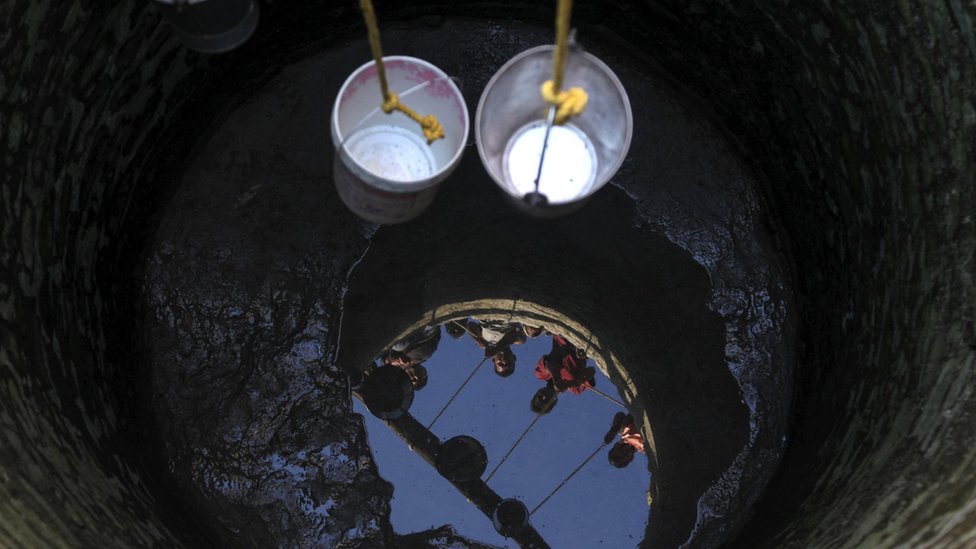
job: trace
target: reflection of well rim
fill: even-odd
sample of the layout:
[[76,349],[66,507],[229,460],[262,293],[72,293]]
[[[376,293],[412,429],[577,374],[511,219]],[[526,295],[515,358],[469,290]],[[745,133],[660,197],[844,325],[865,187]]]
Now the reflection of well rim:
[[[516,305],[511,299],[486,299],[454,303],[441,306],[429,311],[423,315],[423,320],[418,320],[401,331],[392,341],[399,341],[426,326],[439,325],[455,320],[462,321],[470,317],[480,320],[509,320],[531,326],[544,325],[552,333],[561,335],[578,348],[587,349],[587,353],[603,374],[611,380],[644,435],[651,452],[647,457],[651,473],[651,493],[655,493],[654,467],[655,445],[652,426],[637,397],[637,389],[626,369],[614,353],[601,344],[599,338],[581,323],[556,310],[531,301],[519,300]],[[549,329],[550,325],[559,328],[555,330]],[[379,356],[381,349],[374,354]]]
[[[562,336],[576,347],[587,350],[588,357],[613,384],[630,414],[633,415],[650,451],[645,455],[650,476],[650,484],[645,491],[648,508],[656,501],[666,499],[667,492],[658,485],[656,448],[650,420],[638,395],[638,388],[616,354],[607,348],[585,325],[558,311],[530,300],[520,299],[485,298],[445,304],[426,311],[405,328],[399,328],[394,338],[373,338],[355,352],[355,356],[363,356],[364,351],[377,356],[397,342],[405,339],[429,326],[441,326],[452,321],[462,321],[472,318],[480,321],[489,320],[506,320],[529,326],[544,326],[550,333]],[[510,538],[517,530],[506,533],[498,529],[497,516],[493,511],[491,518],[500,534]],[[512,505],[525,505],[519,500],[502,500]],[[471,438],[461,435],[453,438]],[[340,362],[349,359],[340,357]]]

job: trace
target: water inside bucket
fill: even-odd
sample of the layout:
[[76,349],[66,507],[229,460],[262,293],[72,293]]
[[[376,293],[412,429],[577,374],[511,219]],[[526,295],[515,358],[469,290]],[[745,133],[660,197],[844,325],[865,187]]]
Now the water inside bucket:
[[[580,130],[572,124],[552,127],[550,134],[539,184],[539,192],[546,196],[550,203],[570,202],[584,196],[595,182],[598,164],[595,149],[589,138]],[[535,182],[538,172],[546,129],[546,122],[539,120],[523,126],[510,138],[503,155],[503,169],[515,191],[523,196],[535,190]]]
[[427,179],[436,171],[436,162],[424,138],[409,130],[398,126],[381,124],[367,127],[356,132],[347,139],[343,145],[350,157],[365,169],[382,178],[390,181],[409,182]]

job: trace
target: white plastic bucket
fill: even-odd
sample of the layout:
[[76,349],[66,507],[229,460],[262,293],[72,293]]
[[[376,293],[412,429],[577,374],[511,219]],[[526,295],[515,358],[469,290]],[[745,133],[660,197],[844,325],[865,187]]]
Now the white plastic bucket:
[[566,63],[563,89],[579,86],[588,93],[589,100],[585,110],[561,126],[553,126],[550,134],[538,191],[548,199],[545,204],[532,203],[525,197],[534,191],[545,132],[548,105],[540,96],[540,86],[551,77],[555,46],[547,45],[526,50],[509,60],[492,78],[483,91],[476,114],[475,133],[479,154],[487,172],[503,191],[518,205],[533,215],[551,217],[568,213],[578,208],[617,172],[629,149],[633,127],[630,103],[623,86],[610,68],[597,58],[576,47],[571,47]]
[[331,135],[335,147],[334,180],[340,199],[355,213],[368,221],[384,224],[400,223],[414,218],[429,206],[440,184],[459,164],[469,132],[469,116],[462,94],[453,81],[441,70],[423,60],[404,56],[383,57],[390,92],[398,94],[401,102],[423,116],[429,114],[436,116],[444,130],[444,137],[428,145],[419,124],[401,112],[385,113],[380,108],[382,99],[375,62],[366,63],[351,74],[340,90],[332,112]]

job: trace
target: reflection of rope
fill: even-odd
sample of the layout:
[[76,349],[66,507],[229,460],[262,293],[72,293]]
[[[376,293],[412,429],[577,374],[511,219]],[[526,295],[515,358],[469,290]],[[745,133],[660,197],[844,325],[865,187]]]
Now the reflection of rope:
[[508,458],[528,433],[543,414],[540,411],[533,420],[507,452],[484,481],[488,483],[491,479],[502,465]]
[[382,110],[389,115],[394,110],[398,110],[416,122],[420,124],[429,146],[436,140],[444,137],[444,129],[433,114],[422,116],[415,111],[400,103],[397,94],[389,92],[384,63],[383,65],[381,46],[378,27],[373,6],[371,0],[359,0],[367,28],[369,41],[377,69],[377,74],[382,94]]
[[592,386],[587,385],[588,389],[612,402],[617,405],[621,407],[626,409],[626,406],[621,402],[601,391]]
[[540,508],[579,471],[598,453],[606,446],[606,443],[602,444],[591,454],[575,469],[551,492],[529,513],[530,516],[536,512]]
[[[626,409],[626,407],[623,403],[607,394],[595,388],[595,386],[590,385],[586,385],[588,389],[601,396],[613,403],[621,407]],[[588,357],[590,348],[592,347],[592,341],[588,338],[586,338],[586,347],[587,348],[583,349],[583,354]]]
[[475,335],[468,327],[466,322],[464,323],[460,322],[456,320],[452,320],[451,322],[458,326],[462,328],[470,335],[475,338],[479,337]]
[[542,97],[546,102],[556,106],[556,113],[553,124],[562,125],[571,117],[582,113],[586,106],[588,99],[586,92],[581,87],[574,87],[567,90],[562,90],[568,46],[568,39],[572,6],[572,0],[559,0],[558,4],[556,22],[556,46],[553,63],[553,78],[542,85],[541,90]]
[[512,307],[509,313],[508,320],[506,321],[511,322],[514,316],[517,306],[519,299],[520,298],[514,298],[513,301]]
[[461,391],[474,376],[487,359],[487,356],[482,359],[452,396],[433,419],[427,427],[428,431],[432,427],[441,416],[455,399]]

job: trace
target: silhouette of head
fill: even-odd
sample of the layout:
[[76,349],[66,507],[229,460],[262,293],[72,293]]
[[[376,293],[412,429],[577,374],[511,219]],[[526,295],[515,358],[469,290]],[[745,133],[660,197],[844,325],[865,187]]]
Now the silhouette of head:
[[465,332],[465,329],[459,323],[454,321],[451,321],[444,324],[445,331],[449,334],[452,338],[457,339],[463,336]]
[[494,365],[495,373],[501,377],[506,377],[512,374],[515,369],[516,357],[510,348],[506,347],[501,350],[492,356],[492,361]]
[[422,389],[426,386],[428,379],[427,371],[425,367],[419,363],[410,366],[405,369],[405,371],[409,377],[414,390],[418,390]]
[[532,411],[537,414],[546,414],[550,412],[557,402],[557,394],[552,385],[547,384],[547,386],[540,389],[536,392],[531,401],[530,407]]
[[543,327],[535,327],[524,325],[523,330],[526,335],[531,338],[537,337],[543,333],[544,329]]
[[636,450],[632,445],[621,441],[614,444],[608,454],[608,458],[611,465],[618,468],[623,468],[630,464],[634,457]]

